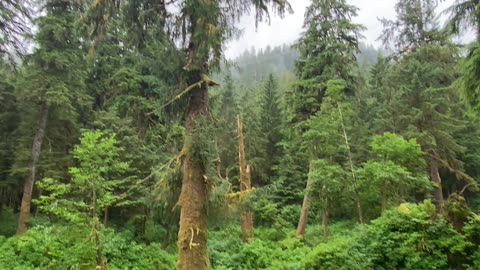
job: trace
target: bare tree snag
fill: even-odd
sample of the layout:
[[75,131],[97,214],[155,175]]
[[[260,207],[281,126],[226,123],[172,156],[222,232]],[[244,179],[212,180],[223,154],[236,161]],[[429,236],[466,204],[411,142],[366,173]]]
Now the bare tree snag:
[[[251,187],[251,179],[250,166],[246,164],[245,155],[245,149],[243,135],[243,124],[242,119],[240,114],[237,115],[238,133],[239,157],[240,177],[239,181],[240,183],[240,192],[250,191]],[[248,243],[253,236],[253,216],[251,210],[246,210],[241,216],[241,224],[242,238],[243,242]]]
[[31,159],[29,163],[28,168],[27,174],[25,178],[24,188],[18,222],[18,225],[16,234],[21,235],[26,232],[27,228],[27,224],[30,214],[32,195],[36,173],[36,167],[39,159],[48,121],[49,109],[48,105],[45,101],[41,106],[37,127],[33,141],[31,153]]

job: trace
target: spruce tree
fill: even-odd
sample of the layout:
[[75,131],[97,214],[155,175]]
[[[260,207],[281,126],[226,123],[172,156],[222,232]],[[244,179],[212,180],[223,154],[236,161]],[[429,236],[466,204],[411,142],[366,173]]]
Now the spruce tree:
[[[256,22],[262,20],[264,16],[268,14],[268,5],[272,5],[280,15],[290,8],[288,2],[284,0],[247,1],[242,3],[235,1],[188,0],[184,1],[172,1],[168,4],[178,4],[180,10],[174,14],[169,14],[165,17],[172,19],[173,37],[180,41],[186,53],[186,59],[184,64],[186,88],[178,93],[178,99],[186,95],[188,102],[185,118],[185,145],[179,158],[182,162],[182,186],[178,205],[180,209],[180,223],[178,235],[178,269],[209,269],[209,260],[207,254],[207,213],[206,208],[208,190],[206,170],[209,161],[199,159],[206,142],[199,141],[202,137],[202,128],[207,128],[210,116],[208,104],[208,87],[217,84],[209,79],[210,69],[217,67],[223,55],[223,45],[231,37],[235,30],[235,23],[241,15],[248,13],[252,6],[256,11]],[[117,5],[116,1],[100,0],[93,6],[92,19],[94,23],[93,33],[101,33],[107,27],[104,18],[105,13],[113,13]],[[159,11],[164,12],[166,8],[160,8]],[[165,14],[156,14],[160,16]]]

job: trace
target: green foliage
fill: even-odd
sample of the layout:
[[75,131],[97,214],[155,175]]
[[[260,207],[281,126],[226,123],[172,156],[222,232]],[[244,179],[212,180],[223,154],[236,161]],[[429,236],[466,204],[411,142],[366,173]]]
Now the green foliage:
[[374,155],[378,159],[386,161],[391,161],[410,170],[413,173],[424,169],[425,163],[423,158],[424,154],[419,144],[417,144],[416,139],[405,140],[402,136],[386,132],[382,136],[376,135],[373,137],[370,146]]
[[461,75],[457,81],[455,85],[460,91],[461,96],[467,103],[473,111],[477,112],[480,110],[479,103],[480,84],[478,79],[480,75],[480,43],[476,42],[470,46],[468,55],[461,63],[460,67],[461,69]]
[[369,228],[365,240],[368,244],[368,252],[372,259],[372,263],[379,269],[397,269],[401,268],[412,269],[448,269],[460,267],[464,262],[466,252],[472,244],[468,241],[440,216],[437,216],[434,205],[430,201],[426,201],[420,205],[408,204],[402,204],[397,208],[392,209],[388,211],[381,217],[373,222]]
[[447,35],[438,29],[438,19],[435,10],[437,6],[437,1],[433,0],[409,0],[407,1],[396,1],[395,10],[397,15],[395,20],[381,19],[384,28],[381,37],[382,42],[386,45],[393,44],[398,54],[403,54],[412,48],[414,50],[423,45],[447,41]]
[[350,71],[356,64],[355,54],[358,50],[360,34],[364,27],[351,21],[357,14],[357,8],[348,4],[343,0],[315,0],[307,7],[304,24],[305,32],[295,46],[300,51],[300,56],[296,63],[296,70],[298,81],[292,93],[290,104],[292,108],[296,122],[304,120],[318,111],[327,87],[327,81],[339,79],[346,81],[349,89],[354,87],[355,78]]
[[124,196],[120,196],[116,194],[121,186],[126,184],[126,180],[120,176],[129,170],[129,164],[118,160],[121,149],[117,147],[117,142],[113,135],[105,136],[102,132],[98,131],[91,132],[87,131],[83,135],[78,146],[73,150],[73,155],[79,163],[79,167],[72,167],[69,171],[72,178],[70,183],[65,184],[58,180],[47,178],[38,183],[39,187],[48,192],[48,195],[42,195],[36,202],[42,210],[73,222],[89,222],[96,218],[108,208],[120,202]]
[[[38,226],[31,229],[21,237],[13,237],[6,240],[0,239],[0,265],[6,269],[26,270],[31,269],[50,269],[54,270],[69,269],[87,270],[95,268],[95,249],[91,239],[80,237],[89,233],[85,227],[72,225],[56,225],[54,226]],[[110,229],[104,237],[104,252],[108,260],[110,269],[158,269],[165,270],[175,269],[175,257],[162,250],[158,244],[152,242],[149,246],[136,243],[128,234],[117,233]]]
[[345,270],[350,269],[355,270],[368,269],[372,267],[368,254],[363,253],[362,247],[359,242],[352,238],[340,237],[331,240],[326,243],[322,243],[315,247],[304,259],[305,263],[306,269],[318,270],[325,269],[340,269]]

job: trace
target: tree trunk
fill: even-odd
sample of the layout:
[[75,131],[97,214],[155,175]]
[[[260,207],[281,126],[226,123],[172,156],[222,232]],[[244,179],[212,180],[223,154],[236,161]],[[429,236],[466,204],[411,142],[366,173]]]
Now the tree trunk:
[[104,212],[104,216],[103,223],[104,227],[107,227],[108,219],[108,208],[109,207],[105,208]]
[[[243,124],[242,119],[240,113],[237,117],[238,130],[237,128],[238,135],[239,155],[239,162],[240,180],[239,178],[240,186],[240,191],[243,192],[247,191],[251,189],[251,181],[250,166],[246,164],[245,155],[245,151],[243,135]],[[244,243],[248,243],[253,236],[253,218],[251,210],[246,210],[241,216],[241,223],[242,239]]]
[[435,202],[436,210],[439,212],[443,209],[444,201],[442,189],[442,184],[441,179],[439,173],[438,162],[435,157],[431,157],[430,160],[430,174],[431,180],[434,184],[434,190],[433,190]]
[[346,130],[344,123],[343,116],[340,105],[341,104],[337,102],[337,106],[340,116],[341,120],[341,124],[343,131],[343,135],[345,140],[345,144],[348,151],[348,156],[351,174],[352,176],[352,182],[353,186],[356,205],[357,209],[358,219],[360,224],[363,224],[363,209],[362,211],[360,196],[358,190],[358,186],[354,168],[352,155],[348,138]]
[[357,209],[358,216],[359,222],[359,224],[363,224],[364,223],[363,216],[363,212],[360,199],[360,195],[357,189],[354,191],[355,197],[355,201]]
[[18,222],[17,235],[22,235],[27,229],[27,223],[30,213],[32,195],[36,173],[36,167],[41,151],[42,145],[44,138],[48,119],[49,109],[48,105],[44,102],[41,107],[35,135],[33,141],[31,153],[31,159],[28,166],[28,170],[27,174],[25,178],[24,188]]
[[[252,212],[249,208],[243,214],[241,218],[242,239],[244,243],[248,243],[254,236],[253,220],[253,216]],[[247,165],[246,171],[248,182],[246,183],[251,183],[251,178],[250,167],[251,166]],[[247,191],[252,187],[248,186],[247,185],[248,188],[242,191]]]
[[[309,195],[310,185],[309,176],[307,178],[307,182],[301,210],[299,221],[297,227],[296,234],[296,238],[301,238],[304,236],[306,228],[307,223],[308,211],[309,199]],[[310,168],[309,175],[312,169],[312,160],[310,163]]]
[[101,270],[106,270],[108,269],[107,264],[103,257],[101,246],[100,235],[100,222],[97,213],[97,204],[96,183],[96,179],[92,179],[92,214],[91,212],[93,223],[93,230],[95,238],[96,261],[97,264],[96,269]]
[[[329,206],[325,206],[322,210],[322,222],[323,236],[323,240],[326,241],[328,240],[328,209],[327,211],[328,207]],[[325,204],[328,205],[328,202]]]
[[[206,209],[207,195],[207,185],[204,165],[202,160],[198,160],[196,153],[193,152],[191,145],[198,142],[193,141],[199,136],[196,133],[201,131],[195,128],[196,121],[202,116],[208,117],[208,89],[204,82],[201,86],[197,87],[190,92],[190,99],[187,111],[186,121],[185,125],[186,131],[184,146],[184,154],[182,168],[182,186],[178,204],[180,211],[180,219],[177,244],[178,248],[178,257],[177,270],[205,270],[210,268],[209,260],[207,252],[207,213]],[[201,80],[201,76],[200,72],[191,72],[189,80],[189,84],[191,85]]]

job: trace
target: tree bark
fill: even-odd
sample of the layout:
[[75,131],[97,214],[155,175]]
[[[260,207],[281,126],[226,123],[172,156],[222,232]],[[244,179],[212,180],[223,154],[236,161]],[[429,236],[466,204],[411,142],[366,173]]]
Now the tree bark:
[[[322,222],[323,236],[323,240],[326,241],[328,240],[328,233],[329,235],[328,226],[328,206],[325,206],[322,210]],[[328,202],[325,204],[328,205]]]
[[444,199],[442,189],[442,182],[439,173],[438,162],[435,157],[431,157],[430,160],[430,174],[431,180],[434,184],[434,190],[433,190],[435,202],[436,209],[439,213],[443,208],[444,202]]
[[[299,221],[297,227],[296,234],[296,238],[301,238],[304,236],[306,228],[307,223],[308,211],[309,199],[309,195],[310,185],[309,176],[307,178],[307,182],[301,210]],[[309,175],[312,169],[312,160],[310,163],[310,170]]]
[[[243,192],[247,191],[251,189],[251,181],[250,166],[246,164],[245,151],[244,141],[243,136],[243,123],[240,113],[237,116],[237,121],[238,129],[237,127],[238,137],[239,153],[240,187],[240,191]],[[248,243],[253,236],[253,218],[251,210],[246,210],[241,216],[241,223],[242,239],[244,243]]]
[[[248,243],[254,236],[253,220],[253,216],[252,211],[249,209],[245,211],[241,217],[241,219],[242,239],[244,243]],[[246,171],[248,182],[249,183],[251,183],[251,178],[250,167],[251,166],[247,165]],[[251,187],[246,186],[248,187],[248,188],[242,191],[248,191]]]
[[36,168],[39,158],[46,130],[47,122],[48,122],[49,108],[45,101],[41,106],[37,127],[33,141],[31,153],[31,159],[28,166],[28,170],[27,174],[25,178],[24,188],[21,205],[18,222],[18,226],[16,234],[21,235],[26,232],[27,228],[27,224],[30,213],[32,195],[36,173]]
[[[243,122],[240,115],[237,115],[238,129],[239,153],[240,178],[240,191],[243,192],[247,191],[251,189],[251,179],[250,166],[246,164],[243,134]],[[253,218],[251,210],[246,210],[241,216],[241,224],[242,238],[243,242],[248,243],[253,236]]]
[[[180,219],[177,244],[178,248],[178,255],[177,270],[208,270],[210,265],[207,251],[207,213],[206,209],[207,193],[207,186],[204,166],[202,161],[197,158],[190,145],[195,142],[196,134],[199,130],[195,128],[196,121],[202,116],[208,116],[208,90],[205,82],[191,91],[190,99],[187,111],[187,116],[185,125],[186,131],[184,146],[184,154],[182,168],[182,186],[178,204],[180,211]],[[189,84],[193,84],[201,80],[201,72],[191,72],[189,79]]]

